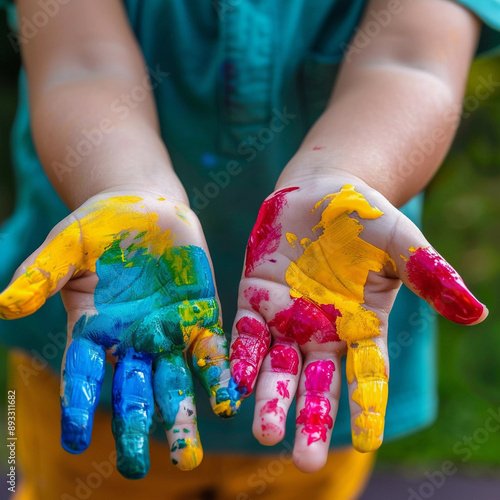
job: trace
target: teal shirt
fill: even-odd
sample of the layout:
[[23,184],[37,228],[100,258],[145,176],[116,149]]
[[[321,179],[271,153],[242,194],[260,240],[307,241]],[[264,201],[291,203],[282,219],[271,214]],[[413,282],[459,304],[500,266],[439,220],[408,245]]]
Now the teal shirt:
[[[297,149],[309,128],[325,107],[339,65],[365,5],[363,0],[315,0],[314,6],[305,0],[218,0],[211,2],[196,0],[124,0],[132,27],[143,51],[153,84],[163,137],[177,172],[203,225],[211,253],[228,333],[234,316],[246,242],[261,202],[273,191],[278,175]],[[390,439],[412,432],[432,422],[436,413],[435,316],[427,304],[402,287],[390,316],[388,341],[391,367],[385,438]],[[23,71],[20,78],[19,107],[12,135],[12,146],[17,185],[17,200],[14,214],[1,228],[0,235],[3,251],[3,264],[0,268],[0,289],[7,284],[16,268],[44,239],[50,229],[68,213],[48,181],[37,158],[30,133],[26,81]],[[6,345],[23,347],[59,371],[63,350],[60,339],[65,331],[65,312],[57,295],[33,316],[12,322],[0,322],[0,337]],[[199,427],[205,449],[238,452],[276,452],[292,444],[295,427],[294,408],[290,411],[285,442],[273,448],[262,447],[252,435],[253,398],[244,402],[240,414],[231,421],[222,421],[213,415],[205,395],[198,391],[197,400]],[[351,439],[347,389],[344,378],[339,410],[333,433],[332,446],[347,445]],[[495,28],[500,27],[497,1],[463,1]],[[422,197],[416,197],[401,210],[416,223],[420,224]],[[111,374],[109,369],[101,395],[101,403],[108,407],[111,393]],[[116,102],[109,110],[115,119],[126,119],[127,107]],[[492,44],[492,30],[483,31],[482,45]],[[163,434],[158,424],[156,434]]]

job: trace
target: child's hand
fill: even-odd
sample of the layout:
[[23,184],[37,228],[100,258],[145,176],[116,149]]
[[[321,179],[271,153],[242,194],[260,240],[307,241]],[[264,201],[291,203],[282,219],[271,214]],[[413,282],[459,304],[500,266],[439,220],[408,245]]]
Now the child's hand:
[[389,374],[387,343],[388,316],[402,281],[444,316],[458,323],[475,325],[487,316],[487,309],[472,296],[457,273],[435,252],[415,225],[382,196],[359,179],[341,171],[337,176],[299,181],[297,188],[289,182],[264,202],[248,243],[245,268],[239,291],[239,307],[233,331],[231,366],[233,376],[240,390],[249,395],[256,384],[256,403],[253,430],[255,436],[262,444],[273,445],[284,438],[286,416],[293,397],[297,393],[296,433],[293,460],[302,471],[311,472],[324,466],[337,409],[341,384],[341,356],[347,354],[346,376],[349,385],[353,446],[360,451],[373,451],[382,443]]
[[239,405],[239,397],[229,373],[228,350],[219,317],[219,308],[205,240],[197,218],[185,205],[147,192],[136,193],[110,193],[94,197],[54,228],[43,245],[19,268],[12,283],[0,296],[0,317],[7,319],[19,318],[33,313],[43,305],[46,299],[60,290],[68,316],[68,344],[63,365],[61,394],[62,416],[62,445],[70,453],[80,453],[89,446],[94,412],[97,407],[106,358],[114,364],[112,429],[116,440],[118,469],[126,478],[142,478],[149,470],[148,434],[156,404],[162,416],[170,446],[172,460],[180,469],[188,470],[197,466],[203,456],[197,429],[192,377],[185,356],[191,357],[194,372],[208,393],[215,412],[222,417],[233,416]]

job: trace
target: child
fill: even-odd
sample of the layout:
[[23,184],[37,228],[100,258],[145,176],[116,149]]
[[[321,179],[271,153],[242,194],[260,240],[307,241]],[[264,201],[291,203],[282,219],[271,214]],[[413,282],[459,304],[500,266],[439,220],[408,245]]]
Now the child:
[[[262,2],[235,0],[213,4],[175,1],[36,2],[18,0],[17,20],[25,70],[21,76],[20,105],[14,131],[14,150],[19,190],[17,211],[6,225],[5,285],[20,255],[29,254],[59,220],[43,245],[19,269],[12,284],[0,297],[0,313],[6,318],[34,315],[1,327],[5,342],[30,349],[41,364],[18,352],[12,358],[18,408],[25,482],[19,498],[54,498],[95,497],[167,494],[169,498],[248,498],[253,495],[300,497],[306,490],[316,498],[354,498],[362,488],[374,457],[348,449],[327,454],[330,438],[336,447],[352,443],[363,452],[377,449],[382,438],[388,379],[387,320],[401,280],[448,318],[468,325],[482,321],[488,313],[415,227],[422,206],[418,194],[436,171],[452,141],[468,69],[479,37],[479,22],[461,3],[446,0],[343,2]],[[402,347],[391,361],[390,397],[384,434],[390,439],[427,425],[435,415],[433,315],[417,296],[403,288],[391,315],[389,338]],[[275,444],[284,437],[287,410],[297,388],[297,418],[289,419],[284,448],[267,459],[236,456],[266,452],[250,435],[252,403],[245,401],[237,418],[219,423],[208,413],[200,395],[196,414],[192,379],[182,353],[192,356],[194,370],[220,417],[238,412],[241,400],[256,387],[254,434],[264,444]],[[88,448],[94,419],[93,446],[81,456],[68,458],[52,444],[56,378],[42,363],[57,367],[62,353],[59,336],[66,318],[59,299],[43,302],[60,290],[68,316],[68,340],[61,385],[63,447],[76,454]],[[179,476],[160,461],[167,451],[148,439],[155,402],[161,412],[174,463],[187,470],[202,461],[197,423],[205,448],[224,454],[204,460],[197,474]],[[209,247],[226,316],[231,318],[244,244],[251,233],[235,319],[231,379],[208,251]],[[103,409],[112,392],[113,427],[118,457],[112,455],[106,410],[96,408],[100,392]],[[296,424],[293,460],[302,471],[326,470],[308,480],[291,472],[289,443]],[[483,1],[469,7],[498,29],[492,2]],[[150,476],[134,486],[119,479],[113,464],[128,478],[144,477],[149,467],[149,445],[153,456]],[[116,366],[112,390],[105,376],[105,356]],[[345,389],[336,419],[341,377],[346,372],[350,398]],[[257,224],[250,234],[258,204],[274,190],[259,212]],[[340,356],[348,351],[347,367],[340,365]],[[338,77],[336,64],[345,57]]]

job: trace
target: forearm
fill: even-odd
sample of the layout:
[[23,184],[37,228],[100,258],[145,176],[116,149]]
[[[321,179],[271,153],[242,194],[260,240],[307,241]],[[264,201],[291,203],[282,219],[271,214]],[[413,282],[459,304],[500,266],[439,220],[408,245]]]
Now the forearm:
[[[172,169],[169,157],[160,136],[153,92],[153,88],[163,84],[168,75],[156,67],[150,79],[143,56],[132,31],[121,0],[84,0],[64,3],[47,27],[39,30],[36,37],[21,46],[28,82],[32,131],[37,153],[48,176],[60,196],[72,210],[92,196],[103,191],[128,186],[138,189],[145,188],[184,201],[186,194]],[[36,0],[17,0],[18,17],[31,19],[36,16],[40,8]]]
[[[406,4],[406,10],[394,18],[386,33],[382,34],[358,54],[354,53],[343,64],[336,87],[326,110],[308,134],[297,154],[284,171],[278,184],[283,185],[294,179],[316,177],[339,171],[346,171],[359,177],[399,207],[422,189],[434,175],[449,148],[457,127],[466,80],[478,33],[477,21],[468,13],[450,2],[438,1],[432,5],[426,0]],[[439,14],[452,16],[450,31],[440,25]],[[424,15],[429,8],[438,18],[434,20]],[[378,0],[372,3],[380,10],[385,2]],[[419,27],[416,20],[427,23]],[[453,36],[461,38],[454,41]]]
[[[49,179],[69,208],[73,209],[95,194],[118,187],[153,188],[166,195],[186,202],[186,194],[172,168],[168,154],[160,136],[156,120],[152,91],[143,85],[150,80],[138,81],[108,76],[101,76],[92,81],[70,81],[47,90],[34,100],[31,107],[33,133],[38,154]],[[141,100],[134,99],[133,95],[146,98]]]

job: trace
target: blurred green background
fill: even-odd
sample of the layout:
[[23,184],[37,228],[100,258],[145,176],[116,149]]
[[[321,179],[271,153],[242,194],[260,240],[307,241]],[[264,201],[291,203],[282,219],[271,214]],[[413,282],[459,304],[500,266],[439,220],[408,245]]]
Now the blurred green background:
[[[476,99],[476,91],[483,77],[500,83],[500,57],[478,60],[474,64],[468,86],[467,115],[463,120],[453,147],[442,168],[427,191],[424,230],[427,237],[462,275],[472,290],[490,308],[490,316],[484,323],[471,329],[440,320],[439,353],[439,380],[440,403],[439,417],[433,426],[411,437],[384,445],[379,454],[379,468],[404,467],[415,471],[426,470],[449,459],[458,465],[463,463],[454,450],[456,443],[484,426],[489,410],[500,411],[500,225],[500,88],[487,99]],[[8,216],[14,206],[13,181],[10,161],[9,136],[16,105],[16,84],[19,60],[6,37],[7,30],[5,16],[0,12],[0,60],[3,64],[0,79],[0,221]],[[500,473],[500,432],[489,433],[487,441],[471,448],[471,458],[460,467],[465,473],[494,472]],[[0,394],[5,394],[5,351],[0,349]],[[2,418],[6,412],[1,412],[0,425],[4,425]]]

